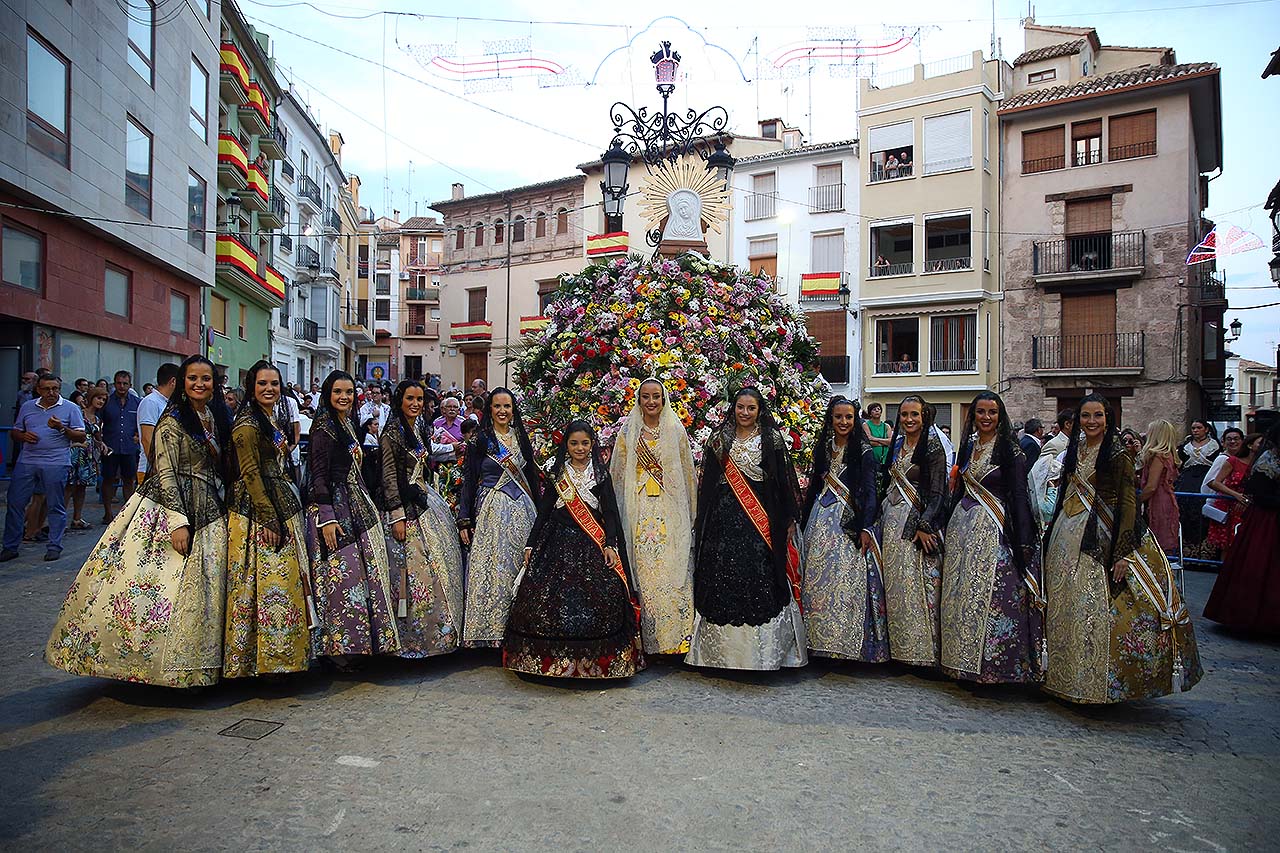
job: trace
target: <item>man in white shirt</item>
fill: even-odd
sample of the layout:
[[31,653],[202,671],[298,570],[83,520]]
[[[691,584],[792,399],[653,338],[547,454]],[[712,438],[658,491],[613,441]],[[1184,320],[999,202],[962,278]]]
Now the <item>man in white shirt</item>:
[[180,365],[166,362],[159,366],[156,376],[156,384],[153,390],[139,402],[137,413],[139,440],[142,451],[139,458],[137,477],[137,482],[141,484],[150,468],[153,460],[152,438],[155,427],[176,387],[180,371]]
[[363,442],[364,446],[376,448],[379,443],[379,437],[385,426],[390,413],[390,407],[381,401],[382,396],[380,387],[376,385],[370,385],[367,391],[367,401],[362,405],[359,415],[359,422],[367,431]]

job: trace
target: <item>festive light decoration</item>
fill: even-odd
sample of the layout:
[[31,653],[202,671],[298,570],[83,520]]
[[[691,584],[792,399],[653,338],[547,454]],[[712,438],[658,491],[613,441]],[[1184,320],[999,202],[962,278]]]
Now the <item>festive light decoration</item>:
[[1265,244],[1259,236],[1230,224],[1224,231],[1220,231],[1221,226],[1215,226],[1189,254],[1186,262],[1188,266],[1206,262],[1217,258],[1263,248]]
[[558,430],[575,417],[589,419],[598,430],[603,444],[610,447],[644,377],[657,376],[666,387],[674,409],[694,440],[696,454],[726,414],[726,396],[747,384],[759,388],[784,434],[790,438],[798,465],[805,463],[828,390],[816,372],[818,344],[806,331],[803,313],[774,292],[772,278],[721,265],[690,253],[675,259],[646,261],[632,255],[595,263],[577,275],[565,277],[545,313],[547,324],[540,332],[526,336],[527,348],[515,358],[514,385],[524,390],[523,409],[540,456],[546,457],[559,439]]

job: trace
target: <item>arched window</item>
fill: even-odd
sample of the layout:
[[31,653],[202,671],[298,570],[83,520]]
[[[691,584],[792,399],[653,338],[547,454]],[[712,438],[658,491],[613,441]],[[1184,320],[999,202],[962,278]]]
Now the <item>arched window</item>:
[[494,244],[503,244],[505,237],[505,229],[504,222],[501,218],[495,221],[494,228]]
[[546,236],[546,215],[543,211],[536,212],[535,221],[535,238],[542,238]]
[[461,226],[456,226],[455,231],[455,250],[463,250],[465,247],[465,229]]
[[557,211],[556,218],[556,235],[568,234],[568,212],[566,208],[561,208]]
[[485,227],[482,222],[477,222],[474,227],[475,236],[474,237],[474,245],[477,247],[481,247],[484,245]]
[[525,218],[521,215],[517,215],[514,219],[512,225],[512,242],[523,242],[525,239]]

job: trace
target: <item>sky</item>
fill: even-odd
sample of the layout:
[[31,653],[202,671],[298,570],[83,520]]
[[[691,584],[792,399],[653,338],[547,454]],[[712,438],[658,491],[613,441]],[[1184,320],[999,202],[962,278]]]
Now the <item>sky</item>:
[[[344,168],[362,180],[361,202],[379,214],[430,215],[429,203],[449,197],[451,183],[462,182],[470,195],[576,174],[576,165],[599,157],[611,137],[611,103],[657,106],[649,55],[666,38],[683,57],[673,107],[724,105],[732,127],[753,133],[758,118],[780,117],[803,130],[811,143],[856,137],[857,73],[883,73],[991,48],[993,29],[1007,61],[1023,50],[1020,19],[1029,13],[1025,0],[909,0],[884,4],[790,1],[782,5],[703,0],[695,4],[602,5],[572,0],[545,3],[474,0],[466,4],[401,0],[238,0],[241,10],[257,28],[269,34],[277,64],[325,128],[340,130],[345,140]],[[1122,1],[1036,2],[1037,23],[1095,27],[1103,44],[1173,47],[1179,62],[1217,62],[1221,67],[1225,168],[1210,184],[1209,219],[1247,229],[1269,242],[1270,225],[1262,204],[1280,174],[1274,139],[1280,138],[1280,78],[1261,79],[1261,71],[1280,44],[1280,0],[1130,0]],[[1225,322],[1240,318],[1244,332],[1230,350],[1245,357],[1274,365],[1280,337],[1280,307],[1242,309],[1280,301],[1268,271],[1269,251],[1260,250],[1224,259],[1230,305]],[[816,38],[856,39],[863,52],[885,54],[838,67],[798,59],[773,70],[780,56]],[[502,80],[464,80],[453,70],[513,50],[536,60],[541,69],[506,71]]]

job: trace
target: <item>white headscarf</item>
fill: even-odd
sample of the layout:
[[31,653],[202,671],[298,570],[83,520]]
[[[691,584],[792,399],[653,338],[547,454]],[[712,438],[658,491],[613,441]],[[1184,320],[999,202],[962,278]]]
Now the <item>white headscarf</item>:
[[[696,473],[688,434],[672,407],[665,387],[657,378],[650,378],[641,383],[655,382],[662,388],[663,406],[659,416],[659,438],[653,451],[663,469],[663,486],[658,509],[666,523],[668,543],[676,559],[687,557],[692,546],[693,525],[696,514]],[[618,487],[616,495],[624,527],[627,546],[634,557],[634,532],[639,502],[637,496],[642,486],[634,450],[640,441],[644,417],[637,388],[636,403],[625,418],[616,440],[610,464],[613,480]]]

